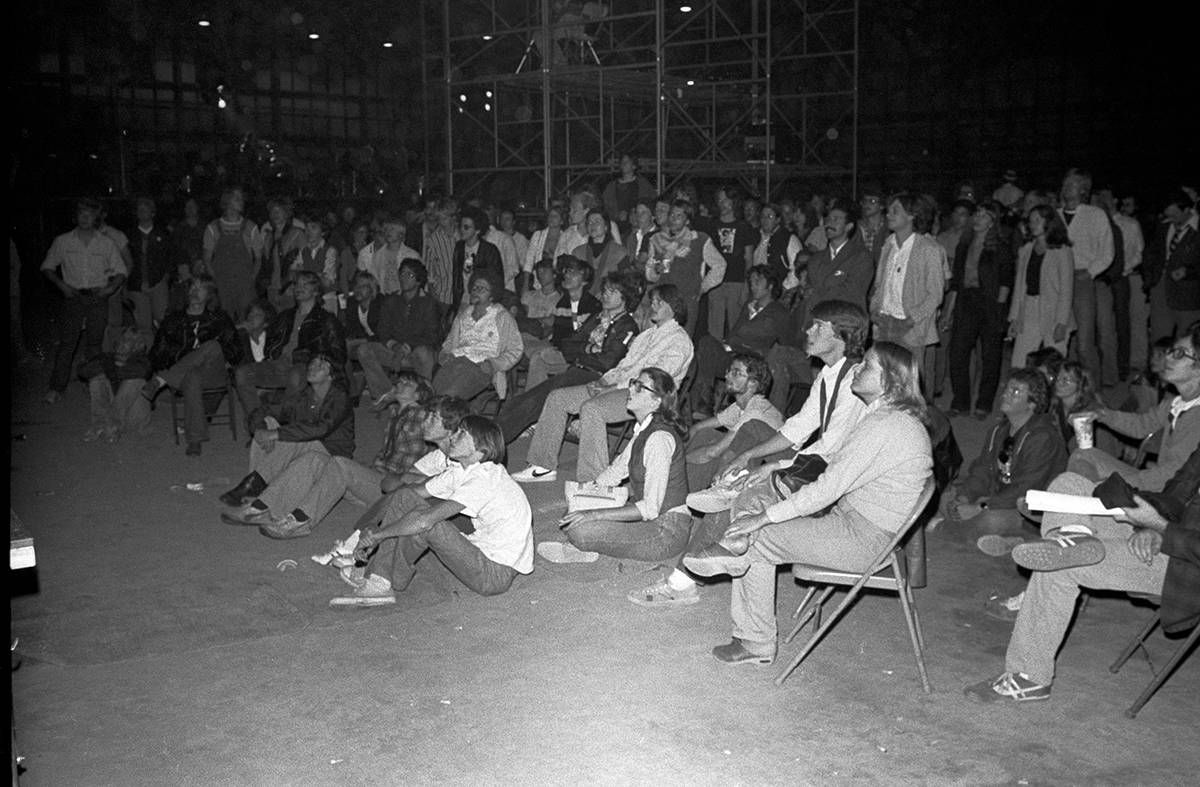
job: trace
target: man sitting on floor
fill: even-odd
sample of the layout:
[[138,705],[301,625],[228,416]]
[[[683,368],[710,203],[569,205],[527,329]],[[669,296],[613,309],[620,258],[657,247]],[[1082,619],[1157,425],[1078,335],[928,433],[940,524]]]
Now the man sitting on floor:
[[[533,572],[532,512],[525,494],[503,466],[504,444],[502,433],[488,418],[468,415],[450,441],[448,455],[452,465],[417,489],[403,489],[396,493],[393,510],[408,510],[397,519],[386,518],[381,526],[364,530],[359,539],[355,557],[370,561],[362,572],[353,596],[332,598],[331,606],[375,606],[395,602],[395,591],[404,591],[416,573],[416,564],[428,551],[462,584],[481,595],[490,596],[507,591],[517,575]],[[465,535],[448,520],[461,513],[471,517],[475,532]]]
[[[296,394],[286,396],[282,403],[256,408],[249,419],[254,437],[250,447],[250,472],[238,485],[219,497],[224,504],[240,510],[221,516],[229,524],[258,525],[271,519],[271,508],[258,498],[297,461],[306,466],[292,469],[288,475],[300,488],[287,490],[278,485],[274,493],[281,500],[299,499],[313,478],[320,474],[331,456],[352,456],[354,449],[354,417],[347,391],[332,379],[334,364],[327,356],[317,354],[307,365],[307,385]],[[285,517],[285,524],[289,529],[299,527],[308,516],[291,510]]]
[[[1195,449],[1159,495],[1134,495],[1135,507],[1122,509],[1122,515],[1111,517],[1047,513],[1043,518],[1042,531],[1049,537],[1072,525],[1090,530],[1095,536],[1049,539],[1016,547],[1012,556],[1020,564],[1033,570],[1008,644],[1004,673],[964,688],[967,698],[980,702],[1007,700],[1019,702],[1049,699],[1055,668],[1055,659],[1072,618],[1080,588],[1115,590],[1161,596],[1160,618],[1165,633],[1185,632],[1200,621],[1200,451]],[[1091,496],[1096,485],[1082,476],[1067,472],[1051,485],[1051,491]]]

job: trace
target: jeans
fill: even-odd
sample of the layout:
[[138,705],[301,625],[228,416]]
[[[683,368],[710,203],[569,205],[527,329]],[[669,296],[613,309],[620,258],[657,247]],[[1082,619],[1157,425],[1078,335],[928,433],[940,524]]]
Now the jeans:
[[565,530],[568,539],[574,546],[585,551],[592,551],[618,558],[643,561],[663,561],[680,556],[688,544],[693,522],[692,517],[685,511],[669,511],[661,513],[655,520],[634,522],[601,521],[580,523]]
[[419,346],[406,353],[399,346],[391,350],[381,343],[372,341],[358,344],[354,356],[361,365],[371,396],[376,399],[391,389],[391,382],[384,368],[396,370],[409,367],[425,380],[431,379],[436,358],[433,351],[427,347]]
[[150,403],[140,394],[145,382],[141,379],[127,379],[121,381],[115,393],[111,382],[106,376],[100,375],[89,380],[89,386],[92,422],[92,427],[129,432],[142,431],[149,427],[151,419]]
[[215,340],[209,340],[184,356],[172,366],[157,373],[167,386],[183,395],[184,407],[185,440],[189,443],[197,443],[208,439],[208,427],[203,398],[203,388],[224,388],[227,384],[226,362],[219,343]]
[[980,381],[975,407],[990,413],[998,389],[1001,369],[1005,325],[1002,305],[987,297],[981,288],[960,289],[956,302],[949,351],[949,362],[953,393],[951,408],[962,411],[971,411],[970,358],[978,343],[980,350]]
[[1149,301],[1143,289],[1143,280],[1141,274],[1135,271],[1127,278],[1129,325],[1129,349],[1128,366],[1131,371],[1144,372],[1148,365],[1149,326],[1150,310]]
[[[756,419],[743,424],[737,431],[730,445],[718,456],[707,462],[687,461],[688,489],[694,491],[706,489],[712,482],[714,476],[718,469],[739,453],[765,442],[776,434],[776,430],[762,421]],[[705,429],[696,434],[687,444],[687,452],[720,442],[727,435],[714,429]]]
[[314,453],[329,456],[328,451],[321,442],[315,441],[293,442],[277,441],[271,451],[266,451],[255,441],[251,442],[249,454],[249,472],[257,472],[269,485],[279,479],[291,464],[306,453]]
[[49,388],[61,394],[65,390],[70,379],[72,366],[81,331],[83,333],[84,357],[89,359],[102,351],[108,318],[108,299],[81,293],[73,297],[64,298],[59,308],[58,323],[58,343],[55,353]]
[[691,400],[693,409],[708,412],[712,411],[714,404],[714,388],[716,380],[725,376],[734,354],[725,349],[721,341],[705,334],[696,344],[696,377],[691,390]]
[[[1119,363],[1119,349],[1122,342],[1118,327],[1118,304],[1122,302],[1120,295],[1123,288],[1119,282],[1112,285],[1098,281],[1095,284],[1097,336],[1099,344],[1101,365],[1101,377],[1098,382],[1105,387],[1114,386],[1121,378]],[[1128,356],[1128,327],[1126,326],[1124,341],[1126,352],[1126,364]],[[1128,300],[1126,296],[1123,307],[1126,323],[1128,322]]]
[[290,360],[281,359],[247,363],[238,366],[235,371],[235,385],[248,424],[252,413],[262,405],[258,392],[258,388],[285,388],[288,395],[298,393],[305,385],[307,364],[293,364]]
[[543,407],[527,457],[528,464],[548,469],[556,469],[569,415],[578,414],[580,423],[580,446],[576,477],[581,482],[592,481],[610,463],[607,424],[633,418],[626,409],[628,393],[626,388],[609,389],[593,397],[585,384],[551,391]]
[[708,292],[708,316],[707,325],[709,335],[718,340],[723,339],[732,328],[740,315],[741,309],[747,298],[747,285],[743,282],[730,282],[726,281]]
[[464,357],[455,357],[444,363],[434,376],[432,386],[435,393],[462,398],[469,401],[492,385],[492,377],[481,369],[478,365]]
[[1076,270],[1074,276],[1074,290],[1072,310],[1077,324],[1075,338],[1075,355],[1098,383],[1101,379],[1100,359],[1096,344],[1097,309],[1096,290],[1096,283],[1086,270]]
[[525,355],[528,360],[528,370],[525,384],[527,389],[535,387],[541,384],[551,377],[560,374],[568,368],[568,364],[559,350],[547,341],[533,337],[524,336],[525,342]]

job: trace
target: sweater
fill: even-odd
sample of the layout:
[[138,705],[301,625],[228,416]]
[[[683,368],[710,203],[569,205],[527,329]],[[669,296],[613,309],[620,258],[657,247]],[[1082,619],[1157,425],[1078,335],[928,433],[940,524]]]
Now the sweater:
[[1018,499],[1031,489],[1045,489],[1053,478],[1065,469],[1067,458],[1066,445],[1053,417],[1048,413],[1034,414],[1025,425],[1011,435],[1012,445],[1009,454],[1007,481],[1003,476],[1000,458],[1006,439],[1010,437],[1011,424],[1005,419],[993,427],[982,451],[971,465],[966,478],[959,487],[959,493],[973,503],[986,496],[989,509],[1014,509]]
[[339,384],[333,384],[322,401],[317,403],[312,387],[307,385],[300,392],[285,397],[282,402],[257,408],[249,418],[252,433],[265,427],[265,419],[269,414],[279,422],[279,440],[287,442],[305,442],[319,440],[332,455],[352,458],[355,446],[354,427],[354,416],[349,396]]
[[1161,595],[1162,601],[1159,614],[1164,630],[1169,633],[1183,632],[1200,623],[1200,493],[1200,449],[1192,454],[1163,490],[1163,494],[1173,496],[1186,505],[1179,521],[1169,523],[1162,537],[1161,552],[1169,557]]
[[1166,399],[1153,409],[1143,413],[1128,413],[1111,410],[1102,410],[1098,420],[1116,431],[1136,439],[1141,439],[1161,429],[1162,441],[1156,464],[1151,467],[1121,474],[1129,483],[1138,488],[1152,490],[1163,488],[1169,479],[1182,468],[1188,459],[1200,444],[1200,407],[1196,407],[1181,414],[1172,426],[1170,411],[1174,399]]
[[681,384],[694,355],[694,346],[685,329],[673,320],[650,328],[635,337],[620,364],[604,374],[601,379],[603,383],[624,388],[628,385],[628,380],[635,377],[646,367],[657,367],[668,373],[675,380],[677,387]]

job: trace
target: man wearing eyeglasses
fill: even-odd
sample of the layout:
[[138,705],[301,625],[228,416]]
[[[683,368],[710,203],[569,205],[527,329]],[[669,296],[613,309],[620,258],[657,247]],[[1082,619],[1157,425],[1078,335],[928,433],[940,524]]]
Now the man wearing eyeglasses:
[[1200,322],[1196,322],[1167,350],[1162,380],[1176,389],[1178,395],[1143,413],[1128,413],[1102,408],[1095,410],[1096,421],[1123,435],[1139,440],[1156,433],[1161,434],[1161,443],[1156,464],[1143,470],[1133,467],[1096,448],[1078,450],[1072,454],[1067,469],[1095,481],[1102,481],[1114,472],[1138,489],[1161,489],[1200,444]]
[[[463,208],[459,224],[460,239],[455,246],[453,256],[452,312],[455,313],[466,306],[467,284],[473,272],[477,270],[492,269],[503,279],[504,270],[499,248],[483,239],[482,235],[490,225],[486,215],[477,208],[469,205]],[[494,293],[495,302],[501,301],[500,293]]]
[[872,265],[878,264],[884,244],[888,236],[884,212],[885,207],[883,189],[877,185],[869,185],[863,188],[859,201],[860,219],[857,223],[857,231],[864,245],[870,252]]
[[1044,489],[1067,465],[1067,449],[1061,432],[1049,412],[1050,392],[1044,376],[1035,369],[1018,369],[1013,371],[1002,391],[999,408],[1004,418],[992,428],[979,455],[971,465],[967,474],[946,498],[946,516],[948,520],[960,522],[965,536],[975,541],[980,550],[995,557],[1006,554],[1013,544],[1024,540],[1018,535],[1024,528],[1023,519],[1016,507],[1017,502],[1029,489]]

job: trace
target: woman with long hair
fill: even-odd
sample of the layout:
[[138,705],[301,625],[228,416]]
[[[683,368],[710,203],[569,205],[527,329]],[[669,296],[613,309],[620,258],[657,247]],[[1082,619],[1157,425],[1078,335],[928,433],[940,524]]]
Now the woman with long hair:
[[1072,308],[1074,288],[1074,260],[1066,227],[1056,211],[1047,205],[1037,205],[1030,210],[1027,217],[1030,239],[1021,248],[1018,254],[1010,309],[1008,334],[1014,341],[1011,363],[1016,368],[1024,366],[1027,355],[1043,346],[1052,346],[1065,355],[1072,323]]
[[629,479],[629,500],[623,507],[569,512],[560,522],[570,543],[544,542],[537,548],[540,555],[553,562],[584,562],[604,554],[619,558],[648,561],[665,560],[683,553],[690,534],[692,521],[686,506],[687,482],[684,452],[684,429],[676,409],[676,385],[671,375],[659,368],[646,367],[629,381],[626,407],[636,420],[632,439],[618,457],[601,472],[596,480],[597,485],[613,487]]
[[733,640],[712,650],[713,656],[724,663],[770,663],[775,657],[777,633],[775,615],[776,566],[800,562],[846,571],[864,571],[907,520],[933,470],[930,438],[925,424],[926,408],[919,386],[917,361],[907,348],[881,341],[868,350],[853,379],[852,390],[868,406],[866,415],[847,436],[840,450],[831,455],[825,471],[814,481],[758,510],[743,510],[735,501],[733,521],[720,542],[684,556],[683,563],[691,572],[705,577],[728,573],[733,579],[731,604]]
[[[526,278],[531,278],[535,265],[542,260],[548,260],[553,264],[555,257],[555,252],[563,227],[563,211],[561,207],[552,204],[547,210],[545,216],[545,227],[534,232],[528,246],[523,263],[522,272]],[[536,289],[538,285],[534,282],[532,286]],[[520,285],[516,291],[521,291]]]

